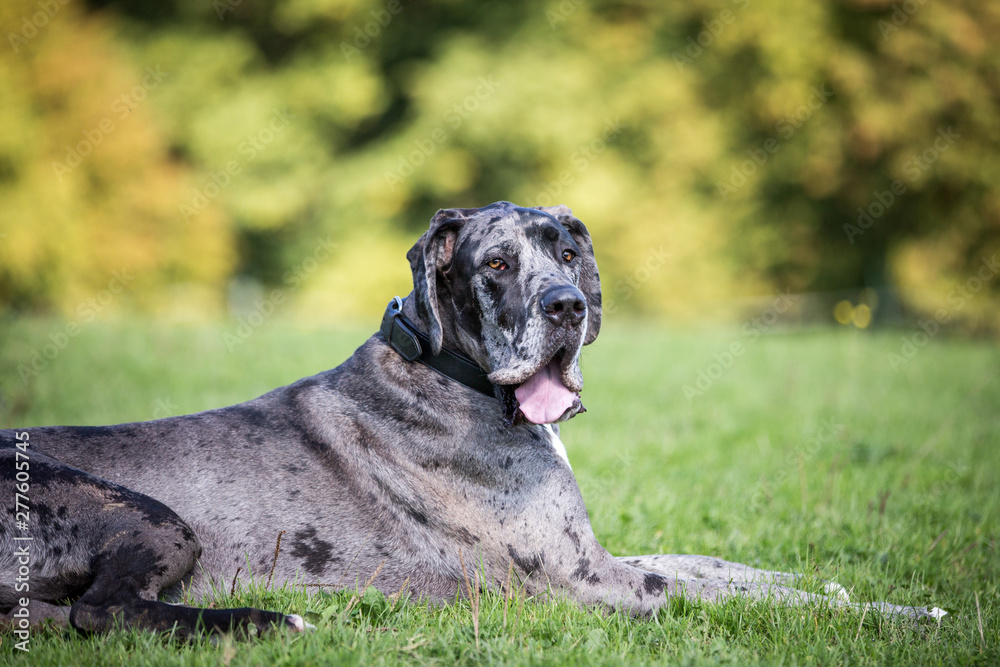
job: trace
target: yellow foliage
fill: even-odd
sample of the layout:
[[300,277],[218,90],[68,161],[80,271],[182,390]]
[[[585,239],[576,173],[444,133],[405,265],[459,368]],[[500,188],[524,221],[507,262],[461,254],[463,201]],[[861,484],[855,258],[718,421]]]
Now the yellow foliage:
[[150,108],[160,87],[170,85],[169,73],[152,66],[131,67],[115,48],[111,30],[102,18],[82,16],[76,4],[53,4],[59,10],[33,32],[23,26],[40,10],[37,3],[19,0],[5,3],[0,19],[0,35],[33,36],[0,51],[0,124],[9,129],[0,143],[0,160],[5,172],[0,180],[0,254],[0,302],[13,306],[56,309],[75,317],[87,301],[123,275],[126,289],[105,309],[109,312],[131,305],[155,310],[163,306],[163,286],[186,281],[221,287],[232,269],[234,254],[224,215],[214,206],[207,207],[194,226],[186,224],[178,212],[178,199],[189,178],[189,171],[169,155],[167,140],[155,123]]

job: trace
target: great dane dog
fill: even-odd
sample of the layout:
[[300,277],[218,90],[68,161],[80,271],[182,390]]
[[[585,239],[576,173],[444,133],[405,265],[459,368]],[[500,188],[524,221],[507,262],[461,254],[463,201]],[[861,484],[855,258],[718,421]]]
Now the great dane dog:
[[[499,589],[511,570],[529,595],[547,592],[564,595],[584,605],[649,616],[674,596],[714,601],[737,595],[767,596],[792,605],[820,597],[789,588],[797,577],[701,556],[613,557],[596,541],[581,494],[559,439],[558,423],[582,412],[580,349],[598,338],[602,311],[598,270],[587,228],[566,207],[526,208],[502,201],[479,209],[442,209],[407,255],[413,274],[413,292],[390,303],[381,328],[342,365],[238,405],[185,416],[104,427],[43,427],[0,431],[0,507],[0,610],[15,618],[61,616],[82,632],[98,632],[117,626],[189,632],[277,626],[303,630],[301,617],[254,609],[206,609],[170,604],[183,590],[197,595],[227,590],[238,581],[356,586],[368,583],[388,594],[405,589],[419,599],[443,603],[466,593],[464,570],[482,573],[481,587]],[[881,605],[882,611],[934,617],[937,611]],[[276,558],[276,537],[285,532]]]

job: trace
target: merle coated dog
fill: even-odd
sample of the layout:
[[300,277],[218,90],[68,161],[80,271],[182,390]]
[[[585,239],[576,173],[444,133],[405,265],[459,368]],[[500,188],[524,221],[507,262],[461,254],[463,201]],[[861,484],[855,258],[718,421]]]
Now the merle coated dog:
[[[591,241],[585,226],[565,207],[525,208],[501,201],[481,209],[442,209],[407,255],[413,274],[413,292],[389,304],[381,328],[342,365],[238,405],[191,415],[106,427],[47,427],[0,431],[0,467],[4,486],[0,501],[0,609],[17,619],[60,616],[81,631],[102,631],[116,625],[184,633],[261,626],[305,627],[301,617],[254,609],[205,609],[169,604],[183,589],[197,594],[229,589],[231,582],[273,578],[275,585],[324,583],[352,588],[366,581],[388,594],[404,589],[427,601],[448,601],[463,593],[463,562],[483,572],[482,587],[499,588],[511,568],[529,594],[550,591],[585,604],[649,616],[673,596],[717,600],[736,595],[769,596],[789,604],[819,598],[788,587],[796,577],[701,556],[612,557],[597,541],[558,434],[558,423],[582,412],[580,351],[597,338],[601,323],[601,289]],[[881,605],[882,610],[924,617],[937,611]],[[275,562],[278,531],[286,532]]]

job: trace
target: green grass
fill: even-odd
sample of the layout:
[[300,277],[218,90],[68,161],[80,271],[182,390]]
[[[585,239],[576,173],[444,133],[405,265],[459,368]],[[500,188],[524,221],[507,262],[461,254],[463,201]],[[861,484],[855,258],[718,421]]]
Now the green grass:
[[[468,602],[433,610],[414,603],[388,601],[372,591],[352,603],[353,592],[308,596],[287,591],[243,591],[224,603],[310,613],[320,628],[308,636],[178,642],[140,632],[85,638],[61,629],[35,632],[30,655],[14,655],[16,664],[330,664],[487,662],[512,664],[653,663],[996,664],[1000,662],[997,540],[1000,528],[1000,353],[995,344],[935,339],[895,373],[886,356],[900,351],[902,332],[820,331],[744,339],[736,331],[672,332],[636,323],[610,324],[584,357],[587,413],[565,425],[563,435],[599,540],[614,553],[704,553],[772,569],[804,572],[840,582],[856,600],[939,606],[952,612],[940,626],[820,608],[790,609],[740,600],[721,605],[674,603],[649,622],[581,611],[565,603],[513,600],[487,594],[480,603],[478,643]],[[0,333],[0,425],[97,424],[141,420],[232,404],[342,362],[369,332],[297,331],[269,321],[230,354],[222,338],[232,325],[171,327],[133,322],[89,324],[38,375],[23,382],[17,370],[61,325],[53,320],[9,321]],[[747,349],[702,395],[688,401],[683,391],[736,339]],[[0,656],[11,654],[13,637],[0,632]]]

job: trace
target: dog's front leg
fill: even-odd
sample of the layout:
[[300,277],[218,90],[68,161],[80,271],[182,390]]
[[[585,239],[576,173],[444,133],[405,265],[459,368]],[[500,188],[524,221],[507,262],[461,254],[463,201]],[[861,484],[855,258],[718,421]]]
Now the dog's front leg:
[[584,606],[605,608],[624,611],[634,616],[649,616],[666,604],[672,596],[696,601],[719,602],[727,598],[744,595],[763,598],[769,596],[788,604],[801,604],[810,599],[810,595],[800,591],[764,583],[740,582],[723,579],[709,579],[670,575],[633,566],[611,555],[594,540],[587,544],[582,544],[571,559],[554,558],[550,555],[543,560],[537,560],[527,568],[535,581],[536,591],[540,581],[552,592],[564,591],[573,599]]
[[[650,615],[665,604],[669,596],[715,601],[740,593],[739,587],[726,580],[698,578],[690,562],[683,574],[670,572],[666,562],[661,568],[644,568],[642,563],[631,564],[608,553],[594,536],[582,498],[568,467],[548,480],[548,485],[537,489],[518,516],[505,517],[503,540],[495,551],[496,560],[505,564],[510,558],[519,575],[527,580],[527,591],[532,594],[550,592],[556,595],[564,594],[583,605],[619,609],[638,616]],[[742,592],[755,590],[756,583],[742,584]]]
[[542,487],[537,488],[520,514],[503,522],[513,531],[505,535],[506,543],[499,555],[506,561],[508,554],[518,571],[529,578],[528,592],[562,592],[583,605],[619,609],[638,616],[651,615],[672,597],[712,602],[739,596],[770,598],[781,604],[798,605],[823,598],[788,587],[797,581],[797,575],[753,569],[739,564],[701,556],[648,556],[617,558],[606,551],[594,536],[582,498],[569,468],[553,474]]
[[689,597],[719,600],[727,597],[744,596],[760,599],[770,599],[781,604],[795,606],[812,603],[862,610],[866,608],[888,615],[896,615],[919,619],[938,620],[947,613],[937,608],[901,606],[883,602],[867,603],[850,603],[847,591],[834,581],[821,580],[827,595],[813,594],[791,588],[800,583],[803,577],[797,574],[757,569],[741,564],[701,555],[649,555],[617,558],[622,564],[662,575],[672,580],[676,586],[687,589],[682,593]]
[[[801,582],[802,576],[798,574],[758,569],[749,566],[712,557],[699,555],[644,555],[636,556],[617,557],[619,561],[634,567],[682,580],[697,579],[725,581],[737,583],[751,583],[793,586]],[[825,582],[829,584],[827,592],[833,594],[841,592],[843,588],[832,582]]]

